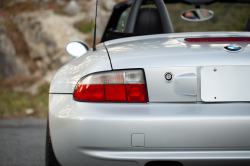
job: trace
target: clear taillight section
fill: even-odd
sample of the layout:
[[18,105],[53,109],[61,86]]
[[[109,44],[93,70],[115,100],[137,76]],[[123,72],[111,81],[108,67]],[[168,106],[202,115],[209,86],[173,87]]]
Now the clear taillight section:
[[142,70],[122,70],[120,71],[115,71],[93,74],[85,77],[78,82],[75,88],[73,96],[75,100],[87,101],[91,101],[124,102],[147,102],[147,94],[144,77]]

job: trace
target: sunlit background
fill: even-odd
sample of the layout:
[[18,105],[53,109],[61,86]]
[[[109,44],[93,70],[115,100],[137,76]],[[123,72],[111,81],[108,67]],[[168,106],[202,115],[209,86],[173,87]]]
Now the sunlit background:
[[[67,42],[74,40],[83,41],[91,47],[93,40],[93,33],[95,9],[95,0],[0,0],[0,97],[0,118],[23,117],[46,117],[48,110],[48,96],[49,84],[55,72],[64,64],[73,59],[64,51],[64,47]],[[241,4],[215,3],[207,6],[200,7],[214,11],[214,16],[211,20],[202,22],[189,22],[181,19],[180,14],[185,10],[194,8],[194,6],[183,4],[166,4],[173,24],[175,32],[215,31],[244,31],[250,12],[250,4]],[[97,40],[98,42],[101,38],[114,5],[122,0],[99,0],[97,26]]]

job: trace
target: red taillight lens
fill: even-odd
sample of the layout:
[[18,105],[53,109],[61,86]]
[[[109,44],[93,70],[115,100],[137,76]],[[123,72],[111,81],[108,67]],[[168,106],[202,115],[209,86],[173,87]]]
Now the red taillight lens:
[[106,84],[105,87],[105,96],[107,101],[126,101],[126,90],[125,85],[121,84]]
[[126,84],[127,96],[127,100],[130,101],[134,101],[134,102],[138,101],[142,101],[147,102],[147,95],[145,89],[146,88],[144,84],[128,84],[127,86]]
[[147,102],[147,93],[144,79],[143,74],[141,70],[128,70],[124,71],[109,72],[97,74],[90,75],[84,78],[79,81],[76,87],[73,95],[74,99],[84,101],[94,101],[127,102]]
[[250,41],[250,37],[204,37],[202,38],[185,38],[185,41],[190,42],[241,42]]
[[105,101],[104,85],[100,84],[87,85],[85,84],[79,84],[75,89],[73,96],[75,99],[82,100],[90,101],[94,100],[101,101]]

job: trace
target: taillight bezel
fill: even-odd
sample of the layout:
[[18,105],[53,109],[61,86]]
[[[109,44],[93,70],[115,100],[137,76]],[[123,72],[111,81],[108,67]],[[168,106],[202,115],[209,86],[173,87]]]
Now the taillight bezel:
[[[114,70],[102,71],[98,72],[90,73],[84,76],[80,79],[79,80],[75,86],[72,95],[73,100],[80,102],[85,102],[92,103],[90,102],[97,103],[138,103],[136,104],[142,103],[140,104],[144,103],[148,103],[149,101],[149,99],[148,90],[146,77],[144,69],[140,68],[132,68],[130,69],[122,69]],[[144,82],[146,94],[146,97],[147,101],[145,102],[138,102],[122,101],[102,101],[96,100],[98,101],[92,100],[91,101],[85,100],[80,100],[73,97],[74,93],[75,90],[79,83],[80,82],[87,77],[91,75],[104,73],[113,72],[117,71],[117,72],[121,71],[125,71],[127,70],[141,70],[142,72],[142,74],[144,78]]]

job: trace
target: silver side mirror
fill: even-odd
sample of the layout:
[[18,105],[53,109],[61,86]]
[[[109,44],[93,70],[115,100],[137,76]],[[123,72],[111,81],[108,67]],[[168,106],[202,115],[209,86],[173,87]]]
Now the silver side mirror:
[[195,22],[204,21],[208,20],[212,18],[214,14],[211,10],[203,9],[192,9],[190,10],[185,11],[181,14],[181,18],[188,21],[193,21]]
[[72,41],[72,42],[67,43],[65,47],[66,52],[70,55],[74,57],[78,57],[84,55],[89,49],[87,45],[81,42],[76,41]]

